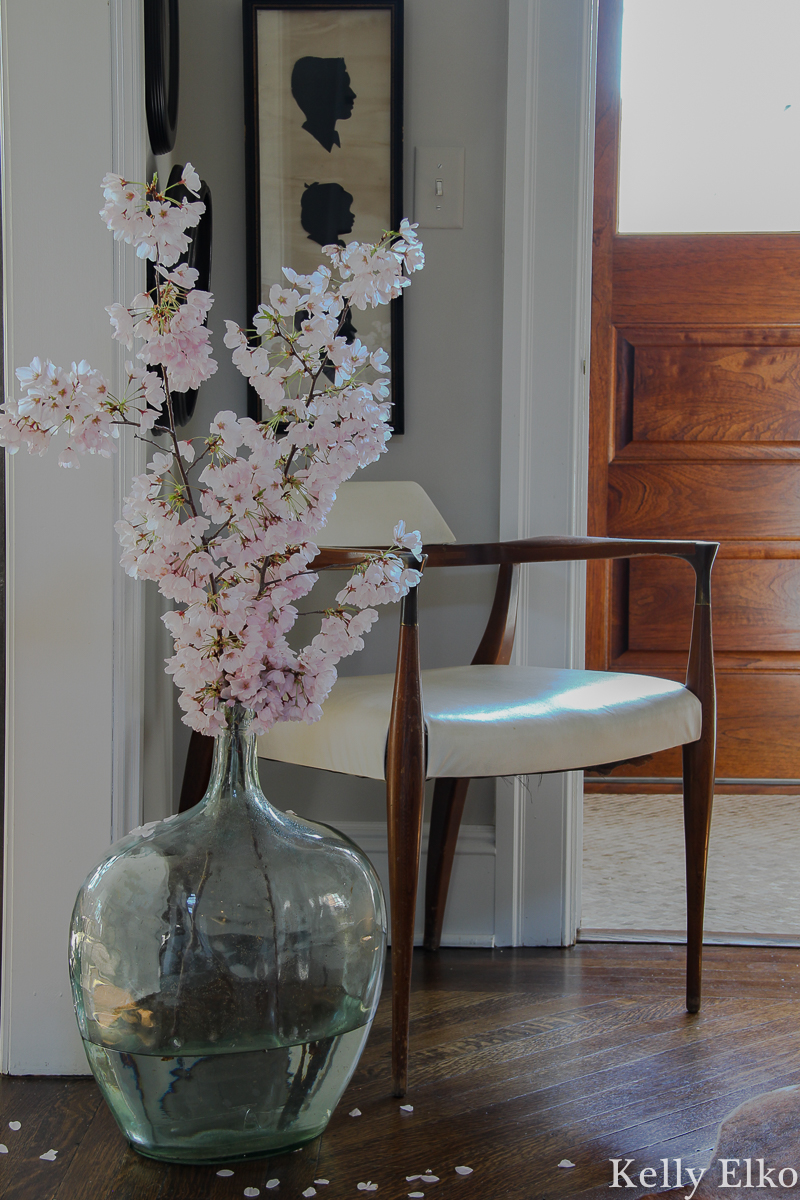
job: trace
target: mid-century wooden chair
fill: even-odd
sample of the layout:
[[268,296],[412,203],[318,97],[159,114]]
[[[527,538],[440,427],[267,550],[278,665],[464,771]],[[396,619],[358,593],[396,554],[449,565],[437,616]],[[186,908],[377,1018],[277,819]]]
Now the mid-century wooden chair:
[[[341,488],[320,544],[319,567],[353,564],[363,548],[389,545],[395,522],[402,516],[408,529],[420,529],[424,543],[424,571],[445,566],[496,565],[499,571],[495,597],[485,632],[470,666],[420,671],[417,588],[402,602],[396,674],[340,678],[325,704],[321,721],[313,725],[282,722],[259,740],[260,757],[386,780],[391,907],[394,1095],[404,1096],[407,1084],[410,986],[425,779],[435,779],[426,882],[425,947],[438,949],[460,821],[470,778],[543,773],[604,766],[682,745],[687,888],[687,1010],[696,1013],[700,1004],[703,917],[708,839],[713,793],[715,752],[715,689],[711,634],[710,571],[718,547],[715,543],[568,537],[543,537],[487,544],[459,544],[429,498],[416,483],[350,483]],[[672,555],[690,562],[696,573],[696,596],[686,684],[623,673],[511,666],[520,564],[637,557],[650,555]]]
[[[351,567],[367,548],[389,545],[397,518],[422,532],[424,568],[494,564],[500,571],[487,627],[470,666],[420,671],[417,588],[402,602],[397,663],[395,674],[339,678],[324,706],[322,719],[316,724],[280,723],[258,741],[261,757],[386,781],[391,908],[393,1017],[392,1065],[394,1094],[404,1096],[407,1084],[410,988],[425,779],[435,779],[425,897],[425,948],[438,949],[460,822],[470,778],[530,774],[607,766],[682,745],[687,889],[687,1010],[697,1012],[700,1004],[703,919],[708,841],[713,796],[716,722],[709,576],[717,543],[566,537],[544,537],[487,544],[459,544],[422,488],[412,483],[352,483],[342,486],[324,532],[316,539],[321,549],[316,567]],[[625,673],[511,666],[520,564],[638,557],[654,555],[678,556],[692,564],[696,575],[695,604],[686,685]],[[210,775],[212,740],[193,733],[180,805],[181,812],[201,799]]]

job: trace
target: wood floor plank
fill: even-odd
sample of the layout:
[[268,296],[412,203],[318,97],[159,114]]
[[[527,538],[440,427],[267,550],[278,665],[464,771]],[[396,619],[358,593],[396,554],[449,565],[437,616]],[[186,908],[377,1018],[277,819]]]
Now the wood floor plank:
[[[216,1167],[181,1167],[149,1162],[128,1148],[90,1080],[0,1080],[1,1130],[14,1118],[23,1121],[20,1133],[0,1132],[10,1153],[0,1156],[0,1195],[7,1200],[234,1200],[248,1187],[259,1188],[261,1197],[298,1197],[319,1177],[331,1181],[317,1189],[318,1200],[352,1200],[359,1182],[376,1181],[379,1200],[405,1200],[409,1191],[424,1190],[427,1200],[598,1200],[609,1195],[612,1157],[635,1157],[640,1168],[676,1156],[694,1165],[708,1161],[719,1120],[741,1101],[776,1087],[800,1084],[800,952],[758,947],[716,947],[706,950],[704,1005],[698,1017],[688,1018],[683,1009],[684,953],[681,947],[584,944],[573,950],[449,951],[416,957],[412,997],[411,1114],[388,1094],[390,1022],[387,987],[364,1057],[324,1136],[295,1154],[233,1165],[234,1176],[218,1177]],[[405,1179],[430,1170],[440,1177],[435,1186]],[[37,1156],[52,1145],[60,1151],[56,1163],[42,1163]],[[619,1193],[632,1200],[654,1189],[639,1187]],[[461,1163],[475,1169],[463,1178],[454,1172]],[[281,1181],[276,1192],[264,1188],[272,1177]],[[562,1158],[577,1165],[560,1169]],[[362,1117],[347,1115],[357,1105]]]
[[[92,1081],[82,1078],[57,1078],[45,1079],[0,1077],[0,1139],[8,1148],[8,1155],[0,1158],[0,1172],[4,1173],[13,1162],[9,1183],[0,1187],[4,1200],[53,1200],[70,1165],[79,1154],[86,1127],[102,1103],[101,1097]],[[57,1151],[56,1161],[43,1161],[39,1156],[53,1149]],[[8,1122],[18,1122],[22,1125],[18,1131],[12,1130]]]
[[[529,1077],[555,1071],[562,1077],[579,1075],[616,1066],[628,1067],[642,1057],[694,1045],[698,1037],[681,1017],[670,1023],[654,1023],[647,1027],[598,1020],[597,1026],[585,1030],[585,1037],[550,1031],[537,1036],[515,1037],[494,1041],[487,1037],[488,1045],[475,1044],[472,1040],[451,1042],[440,1050],[430,1049],[414,1054],[413,1063],[415,1089],[432,1082],[449,1083],[461,1077],[464,1088],[492,1073],[506,1079],[523,1069]],[[745,1018],[744,1027],[735,1011],[714,1023],[714,1035],[708,1034],[703,1041],[729,1037],[734,1034],[744,1040],[763,1037],[764,1024],[763,1017],[754,1026],[752,1018]],[[781,1011],[775,1014],[776,1020],[785,1017],[791,1020],[793,1013]]]
[[606,1111],[617,1110],[624,1104],[637,1104],[641,1116],[644,1105],[654,1102],[653,1098],[681,1089],[687,1070],[692,1070],[692,1090],[709,1087],[717,1091],[731,1091],[739,1083],[750,1083],[757,1078],[765,1091],[771,1075],[777,1071],[800,1070],[800,1049],[788,1049],[781,1053],[780,1048],[791,1034],[788,1024],[780,1038],[760,1039],[752,1044],[749,1057],[740,1050],[704,1073],[693,1064],[664,1053],[637,1061],[630,1067],[564,1077],[520,1075],[505,1081],[491,1080],[460,1093],[457,1100],[449,1100],[446,1091],[442,1086],[415,1089],[415,1094],[446,1117],[456,1105],[459,1110],[472,1109],[528,1095],[539,1115],[555,1109],[566,1119],[574,1109],[596,1118]]
[[73,1158],[54,1200],[80,1200],[84,1197],[102,1197],[113,1194],[116,1200],[135,1196],[137,1200],[157,1200],[162,1193],[164,1170],[138,1155],[130,1148],[120,1132],[109,1109],[101,1102],[87,1129],[81,1145],[81,1153]]

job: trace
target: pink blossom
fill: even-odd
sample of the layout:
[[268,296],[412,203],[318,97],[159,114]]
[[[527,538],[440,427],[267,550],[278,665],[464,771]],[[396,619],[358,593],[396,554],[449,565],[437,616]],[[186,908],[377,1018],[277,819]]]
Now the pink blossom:
[[241,442],[239,423],[236,414],[230,411],[219,412],[211,425],[211,433],[218,438],[225,453],[230,456],[234,456]]
[[184,167],[180,182],[191,192],[196,195],[199,194],[201,182],[198,174],[191,163],[187,162]]
[[418,245],[408,247],[404,254],[404,263],[407,271],[412,272],[420,269],[424,266],[425,258],[422,247]]
[[174,459],[171,453],[158,453],[154,454],[149,464],[147,469],[155,475],[163,475],[169,472],[173,464]]
[[418,559],[422,551],[422,540],[420,531],[406,532],[405,527],[405,522],[401,520],[395,527],[393,533],[394,541],[397,546],[410,550]]
[[187,264],[179,263],[171,272],[162,267],[157,268],[162,276],[169,281],[186,290],[194,288],[199,277],[199,271],[194,268],[190,268]]
[[106,308],[114,329],[114,338],[120,341],[130,349],[133,347],[134,325],[133,314],[126,308],[118,303]]
[[294,289],[285,289],[276,284],[270,288],[269,296],[270,304],[275,312],[283,316],[293,316],[300,306],[300,294]]
[[195,327],[175,334],[169,333],[163,335],[155,334],[147,341],[137,357],[147,365],[162,365],[168,373],[172,390],[181,392],[195,388],[217,371],[217,365],[211,356],[208,330],[203,327]]

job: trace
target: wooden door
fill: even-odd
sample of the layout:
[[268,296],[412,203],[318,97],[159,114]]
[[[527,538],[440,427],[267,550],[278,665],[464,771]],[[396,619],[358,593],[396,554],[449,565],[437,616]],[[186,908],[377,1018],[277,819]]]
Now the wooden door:
[[[621,0],[601,0],[598,51],[591,383],[589,533],[597,535],[715,539],[723,543],[712,576],[719,704],[718,779],[800,781],[800,234],[621,235],[617,231],[617,198]],[[683,679],[689,635],[693,577],[686,564],[643,561],[629,567],[591,564],[588,593],[587,664]],[[661,778],[680,775],[679,750],[614,773]]]

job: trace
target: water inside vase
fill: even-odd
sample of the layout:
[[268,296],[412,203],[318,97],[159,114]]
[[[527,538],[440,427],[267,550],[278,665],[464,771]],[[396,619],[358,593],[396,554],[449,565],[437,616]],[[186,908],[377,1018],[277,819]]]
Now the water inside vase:
[[121,1053],[84,1040],[84,1046],[95,1077],[120,1128],[137,1151],[149,1157],[172,1162],[202,1163],[257,1157],[290,1151],[322,1133],[354,1070],[371,1025],[371,1021],[341,1035],[287,1046],[243,1047],[234,1052],[209,1050],[206,1054],[177,1056]]

